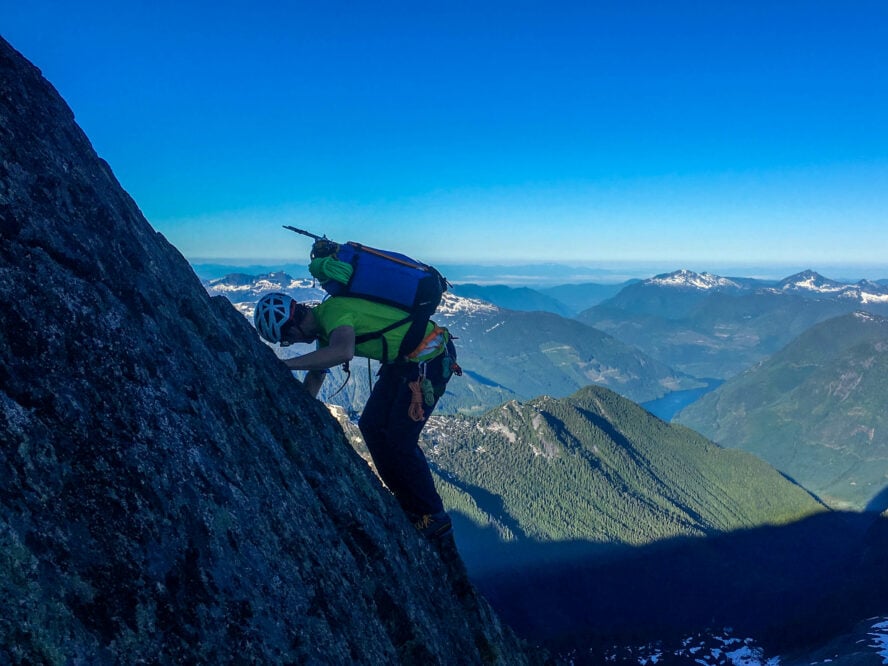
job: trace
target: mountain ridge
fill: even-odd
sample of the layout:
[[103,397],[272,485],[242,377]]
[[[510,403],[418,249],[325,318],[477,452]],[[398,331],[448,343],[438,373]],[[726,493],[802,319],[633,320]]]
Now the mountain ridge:
[[697,377],[725,379],[740,373],[775,352],[809,327],[821,321],[859,309],[882,315],[888,314],[888,288],[864,281],[852,285],[829,280],[812,271],[804,271],[778,281],[765,281],[732,277],[727,284],[716,276],[703,277],[690,271],[676,271],[628,286],[617,295],[577,315],[578,320],[608,333],[678,371]]
[[[702,536],[769,523],[785,523],[825,509],[807,490],[788,480],[762,460],[742,451],[723,449],[685,426],[665,423],[606,387],[589,386],[565,398],[540,397],[526,402],[510,401],[479,416],[437,415],[430,418],[421,441],[450,510],[473,516],[473,524],[461,523],[456,533],[469,570],[478,571],[506,567],[497,553],[508,549],[513,567],[527,566],[545,542],[551,555],[556,551],[554,543],[587,540],[589,557],[608,552],[615,545],[639,545],[674,536]],[[499,545],[490,540],[491,529],[507,542]],[[575,548],[567,547],[563,556],[576,557]]]

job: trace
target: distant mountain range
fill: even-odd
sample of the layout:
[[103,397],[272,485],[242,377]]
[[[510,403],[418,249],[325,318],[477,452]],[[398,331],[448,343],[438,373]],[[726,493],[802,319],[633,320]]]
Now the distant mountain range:
[[[676,419],[725,446],[754,452],[834,506],[862,509],[888,486],[888,408],[888,318],[859,312],[834,318],[814,326],[762,363],[734,378],[681,412]],[[880,511],[888,508],[887,502],[874,507]]]
[[[651,275],[664,270],[664,266],[635,263],[606,267],[574,266],[556,263],[508,264],[456,264],[435,262],[436,268],[453,284],[504,285],[512,287],[528,287],[541,290],[564,285],[583,285],[595,283],[610,285],[635,279],[639,276]],[[217,279],[230,274],[243,273],[256,275],[277,272],[285,272],[298,278],[310,277],[307,267],[308,258],[299,262],[266,261],[247,264],[241,261],[193,259],[191,263],[193,269],[201,280]],[[303,247],[307,258],[309,245],[294,246],[294,250]],[[425,260],[420,256],[416,256],[420,260]]]
[[[486,301],[499,307],[519,311],[543,311],[552,312],[568,318],[576,313],[555,298],[547,295],[543,292],[525,287],[512,287],[499,285],[455,284],[450,291],[455,295],[467,298]],[[619,291],[614,289],[613,293]]]
[[[503,308],[521,311],[546,311],[569,317],[591,307],[616,294],[627,285],[636,281],[630,281],[617,284],[603,284],[595,283],[569,284],[543,288],[516,287],[499,284],[495,285],[467,283],[456,283],[451,286],[450,293],[458,296],[485,301]],[[302,266],[289,266],[290,270],[263,271],[251,270],[260,267],[245,267],[241,270],[217,273],[234,267],[222,265],[204,265],[194,267],[210,277],[204,277],[202,281],[217,293],[223,293],[233,302],[246,302],[256,299],[271,288],[288,289],[310,289],[315,283]],[[318,299],[324,293],[318,289]]]
[[[682,270],[623,285],[565,285],[540,291],[499,286],[456,285],[436,316],[457,334],[467,376],[453,385],[442,410],[476,413],[510,399],[523,400],[546,394],[561,398],[588,384],[605,385],[638,402],[646,402],[672,391],[704,386],[691,377],[723,379],[737,375],[771,355],[816,323],[857,310],[888,314],[888,286],[866,280],[851,284],[830,280],[809,270],[778,281],[732,278]],[[256,276],[236,274],[205,282],[210,293],[223,294],[251,319],[253,303],[267,291],[285,291],[302,300],[322,300],[326,294],[311,280],[280,272]],[[335,400],[344,406],[359,409],[369,390],[368,371],[355,363],[351,380]],[[581,303],[598,298],[620,287],[615,295],[581,313],[574,321],[553,311],[568,312]],[[344,377],[335,376],[324,392],[330,394],[343,383]],[[307,350],[289,349],[282,354],[303,353]],[[458,296],[472,294],[483,298]]]
[[253,305],[266,293],[275,292],[282,292],[290,294],[302,301],[321,301],[326,296],[326,292],[317,285],[316,281],[311,278],[295,278],[283,271],[257,275],[242,273],[229,274],[219,278],[203,281],[207,289],[212,295],[222,295],[235,304],[243,303]]
[[739,278],[727,278],[683,270],[658,276],[627,286],[615,296],[579,314],[577,319],[636,347],[670,367],[696,377],[728,378],[739,373],[771,355],[816,323],[858,310],[888,315],[888,287],[874,282],[863,281],[853,284],[835,282],[809,270],[776,282]]
[[[888,481],[882,417],[888,396],[882,386],[884,355],[878,351],[886,338],[882,316],[846,315],[850,310],[888,310],[888,287],[871,282],[840,283],[808,271],[774,282],[678,271],[628,285],[606,302],[587,311],[579,318],[613,332],[613,337],[581,322],[549,312],[508,310],[480,300],[447,294],[435,318],[456,335],[465,376],[452,381],[440,412],[477,414],[510,400],[526,401],[539,396],[565,397],[588,385],[606,386],[639,403],[669,392],[701,386],[686,374],[672,370],[669,364],[705,375],[736,378],[688,408],[678,419],[723,445],[753,451],[834,506],[865,507]],[[234,275],[205,284],[211,293],[222,293],[250,318],[254,302],[266,291],[285,291],[302,300],[321,300],[325,295],[312,281],[277,273],[260,276]],[[341,372],[328,381],[321,397],[357,413],[363,406],[374,370],[354,362],[351,380],[337,397],[329,397],[346,382]],[[844,383],[855,390],[831,389]],[[291,348],[279,354],[305,353]]]
[[435,316],[436,321],[449,328],[457,338],[461,364],[473,382],[471,390],[481,395],[482,388],[501,398],[493,402],[487,399],[473,403],[484,408],[513,398],[527,399],[543,395],[563,397],[591,384],[607,387],[638,403],[677,390],[696,387],[700,384],[611,336],[577,321],[546,312],[519,312],[496,307],[483,301],[447,296]]
[[456,295],[486,301],[503,308],[521,311],[532,311],[536,310],[552,312],[567,317],[571,317],[617,294],[626,286],[634,281],[617,284],[600,284],[596,283],[570,284],[546,288],[511,287],[506,285],[480,285],[468,283],[455,284],[451,291]]

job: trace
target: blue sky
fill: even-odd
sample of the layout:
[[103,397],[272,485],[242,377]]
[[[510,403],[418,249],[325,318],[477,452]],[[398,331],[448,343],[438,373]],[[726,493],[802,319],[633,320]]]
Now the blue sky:
[[290,223],[335,238],[397,249],[430,262],[568,262],[578,264],[637,262],[698,270],[771,264],[830,272],[830,266],[867,265],[867,278],[888,276],[888,2],[838,2],[362,2],[57,2],[32,0],[0,4],[0,34],[39,67],[71,106],[79,123],[151,223],[190,259],[299,260],[309,242],[279,228]]

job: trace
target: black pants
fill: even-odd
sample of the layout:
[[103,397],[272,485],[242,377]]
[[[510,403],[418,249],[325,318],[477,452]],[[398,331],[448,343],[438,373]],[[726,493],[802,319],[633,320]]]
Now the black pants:
[[[444,511],[443,504],[437,491],[425,456],[418,444],[418,439],[427,419],[437,403],[437,397],[431,406],[423,402],[424,420],[416,422],[409,415],[412,393],[408,384],[418,378],[421,369],[417,363],[383,365],[359,421],[359,427],[380,476],[407,514],[417,516]],[[442,395],[449,376],[444,367],[445,357],[455,358],[455,353],[450,342],[450,354],[442,354],[425,364],[425,374],[435,388],[438,396]]]

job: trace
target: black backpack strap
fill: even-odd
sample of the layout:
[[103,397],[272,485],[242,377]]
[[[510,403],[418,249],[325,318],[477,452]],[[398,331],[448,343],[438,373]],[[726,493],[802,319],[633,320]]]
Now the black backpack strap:
[[[413,315],[409,315],[406,317],[393,323],[378,331],[363,334],[356,336],[355,341],[356,346],[377,338],[382,338],[383,354],[382,363],[389,363],[388,352],[388,345],[384,334],[410,322],[412,327],[409,329],[399,350],[399,356],[404,354],[403,350],[410,334],[416,325],[416,321]],[[420,343],[418,341],[413,347],[408,349],[407,354]]]
[[411,324],[403,339],[399,349],[399,357],[406,357],[418,347],[423,341],[428,322],[428,318],[422,318],[412,317]]

